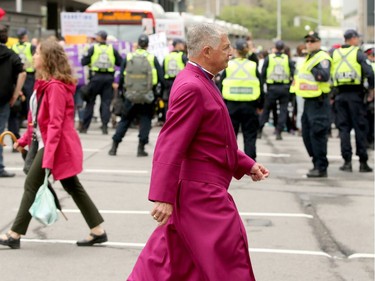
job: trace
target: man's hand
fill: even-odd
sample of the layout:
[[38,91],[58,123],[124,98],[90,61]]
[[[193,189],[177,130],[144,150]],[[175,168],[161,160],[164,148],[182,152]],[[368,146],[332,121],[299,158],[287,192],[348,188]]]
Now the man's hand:
[[19,96],[23,95],[22,94],[21,90],[20,92],[17,93],[17,92],[14,93],[9,103],[11,108],[12,106],[13,108],[13,106],[17,100]]
[[374,89],[369,89],[371,90],[368,90],[367,102],[372,102],[374,99]]
[[266,179],[269,175],[269,171],[262,165],[258,163],[255,163],[251,170],[250,169],[250,174],[249,174],[253,181],[258,181]]
[[166,224],[168,220],[172,213],[173,209],[173,205],[168,203],[160,202],[155,202],[154,207],[151,213],[151,216],[160,224],[158,225],[162,225]]

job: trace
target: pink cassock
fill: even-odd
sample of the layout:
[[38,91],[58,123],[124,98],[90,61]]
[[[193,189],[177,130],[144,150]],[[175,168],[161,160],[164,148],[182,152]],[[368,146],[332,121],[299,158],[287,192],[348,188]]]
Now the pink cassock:
[[133,281],[255,281],[248,250],[248,244],[245,229],[231,195],[227,192],[232,177],[239,179],[250,171],[255,162],[238,149],[236,139],[229,114],[220,94],[210,76],[199,67],[188,63],[186,67],[177,77],[172,88],[167,120],[159,135],[154,155],[149,197],[151,201],[167,202],[173,204],[173,213],[166,225],[157,227],[147,242],[127,280]]

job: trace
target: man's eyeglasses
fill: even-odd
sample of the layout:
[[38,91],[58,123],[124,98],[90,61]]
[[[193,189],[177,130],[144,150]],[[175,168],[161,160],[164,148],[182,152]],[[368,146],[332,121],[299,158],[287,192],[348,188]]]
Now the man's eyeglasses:
[[311,40],[307,39],[309,40],[305,40],[305,43],[312,43],[319,42],[315,40]]

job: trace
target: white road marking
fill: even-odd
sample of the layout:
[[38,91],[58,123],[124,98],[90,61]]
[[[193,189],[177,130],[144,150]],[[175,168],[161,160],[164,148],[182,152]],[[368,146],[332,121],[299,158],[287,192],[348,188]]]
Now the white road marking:
[[[296,213],[270,213],[244,212],[243,212],[238,213],[242,216],[252,216],[273,217],[279,217],[300,218],[305,218],[312,219],[313,217],[312,215]],[[128,214],[135,215],[149,215],[150,211],[125,210],[99,210],[100,213],[105,214],[123,214],[130,215]],[[77,209],[63,209],[64,214],[65,213],[79,213],[81,212]]]
[[358,254],[353,254],[348,257],[348,259],[363,258],[370,258],[374,259],[375,258],[375,254],[361,253],[356,253]]
[[256,154],[260,156],[265,156],[277,158],[288,158],[292,156],[289,154],[281,154],[267,153],[263,153],[260,152]]

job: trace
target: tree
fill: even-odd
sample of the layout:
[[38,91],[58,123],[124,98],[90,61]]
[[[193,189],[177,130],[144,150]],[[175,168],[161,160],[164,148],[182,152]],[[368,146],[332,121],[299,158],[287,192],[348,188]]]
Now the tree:
[[[271,39],[276,38],[277,28],[277,1],[273,0],[258,0],[255,5],[251,5],[227,6],[223,8],[220,15],[220,19],[245,26],[252,32],[254,38]],[[281,0],[281,7],[282,15],[281,19],[282,33],[282,39],[287,40],[299,40],[306,34],[305,25],[309,25],[312,30],[316,29],[318,23],[301,20],[301,26],[298,27],[294,26],[294,18],[298,16],[303,16],[318,19],[318,0],[307,0],[303,1],[297,0]],[[338,24],[334,17],[330,13],[330,5],[325,1],[321,1],[326,4],[322,8],[322,25],[332,25],[337,26]]]

